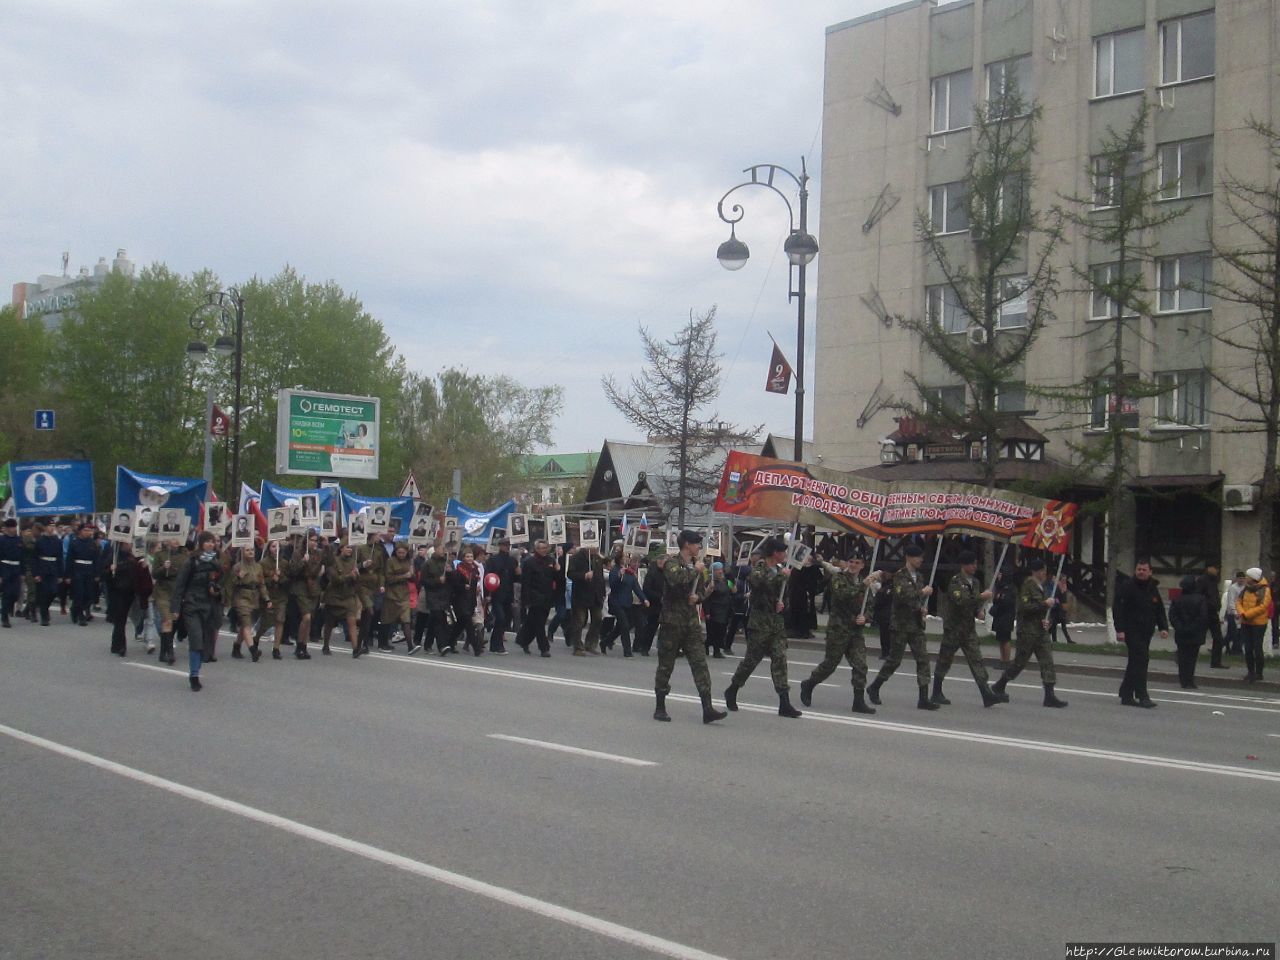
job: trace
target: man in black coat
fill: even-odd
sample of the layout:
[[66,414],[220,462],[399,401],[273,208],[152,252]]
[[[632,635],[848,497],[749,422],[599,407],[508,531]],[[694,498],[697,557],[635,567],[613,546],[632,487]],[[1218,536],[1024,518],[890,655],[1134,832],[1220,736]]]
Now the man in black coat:
[[525,558],[521,571],[522,602],[527,602],[527,610],[521,628],[516,637],[516,642],[526,654],[530,654],[530,644],[536,638],[541,657],[550,657],[550,645],[546,629],[547,619],[556,602],[557,582],[560,577],[560,572],[557,562],[550,554],[549,544],[544,540],[537,540],[534,546],[534,551]]
[[1217,614],[1218,604],[1222,590],[1219,569],[1216,564],[1210,564],[1196,582],[1197,592],[1204,598],[1210,612],[1208,623],[1208,630],[1211,641],[1211,668],[1222,668],[1222,659],[1225,646],[1221,623]]
[[510,540],[504,538],[499,543],[499,549],[497,553],[489,557],[485,564],[485,575],[497,574],[500,579],[498,587],[490,596],[490,608],[493,620],[493,627],[488,652],[505,656],[505,633],[513,623],[514,582],[520,579],[520,572],[516,559],[512,556]]
[[[572,618],[570,626],[574,656],[598,655],[600,651],[598,647],[607,585],[603,567],[603,561],[595,547],[583,544],[568,561],[567,574],[572,584]],[[585,642],[582,634],[585,626],[586,630]]]
[[1121,702],[1125,705],[1153,708],[1157,705],[1149,698],[1147,687],[1150,642],[1158,626],[1162,638],[1168,637],[1168,623],[1157,580],[1152,579],[1150,560],[1139,559],[1135,565],[1134,575],[1120,583],[1117,588],[1113,611],[1113,619],[1117,640],[1127,645],[1127,660],[1125,672],[1119,691]]
[[649,656],[658,629],[662,611],[665,584],[664,567],[668,558],[664,553],[650,558],[642,586],[642,592],[648,602],[645,621],[637,632],[634,650],[644,656]]

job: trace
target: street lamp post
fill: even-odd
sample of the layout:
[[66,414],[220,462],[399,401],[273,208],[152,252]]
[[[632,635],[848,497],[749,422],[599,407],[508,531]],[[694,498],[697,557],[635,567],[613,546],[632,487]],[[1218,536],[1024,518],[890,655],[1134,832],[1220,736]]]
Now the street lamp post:
[[[745,187],[758,185],[770,189],[781,198],[787,207],[789,218],[789,234],[783,246],[791,267],[788,300],[797,300],[797,350],[795,366],[796,394],[794,460],[803,461],[805,300],[806,294],[806,267],[818,253],[817,239],[807,231],[808,176],[803,156],[800,176],[776,164],[757,164],[743,170],[751,177],[727,191],[717,205],[718,216],[731,227],[730,238],[720,245],[717,252],[718,261],[728,270],[737,270],[744,266],[749,256],[748,246],[736,238],[735,226],[746,215],[741,205],[735,203],[726,216],[725,203],[734,192]],[[798,221],[790,197],[773,183],[778,174],[791,179],[798,191]]]
[[[231,439],[232,457],[230,489],[223,496],[239,498],[240,462],[240,436],[242,396],[244,315],[244,299],[237,287],[230,287],[225,291],[215,291],[207,294],[205,301],[196,308],[189,317],[189,325],[198,337],[204,330],[206,310],[215,309],[218,313],[218,328],[222,331],[214,341],[213,350],[223,357],[233,356],[234,400],[232,435]],[[211,439],[209,432],[212,409],[212,388],[207,399],[206,421],[204,427],[206,439],[205,480],[212,482]],[[186,350],[193,359],[201,360],[208,356],[209,348],[201,339],[190,341]]]

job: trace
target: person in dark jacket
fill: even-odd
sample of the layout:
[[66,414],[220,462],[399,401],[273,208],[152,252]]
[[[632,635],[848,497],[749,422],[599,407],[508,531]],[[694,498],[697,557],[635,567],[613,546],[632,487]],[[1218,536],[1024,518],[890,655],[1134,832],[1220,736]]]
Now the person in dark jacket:
[[[892,590],[882,589],[875,594],[873,603],[872,618],[878,629],[880,648],[879,659],[883,660],[888,658],[892,640]],[[878,577],[883,586],[888,586],[891,576],[885,571],[879,571],[868,575],[868,580],[873,576]]]
[[641,589],[634,561],[623,560],[615,564],[609,575],[609,607],[615,619],[613,627],[601,644],[602,648],[612,648],[613,642],[620,637],[622,644],[623,656],[629,658],[633,656],[631,635],[635,605],[632,600],[637,601],[643,606],[647,606],[647,599]]
[[733,642],[740,626],[745,634],[750,608],[750,586],[749,579],[752,568],[760,559],[760,550],[752,550],[748,562],[735,567],[731,579],[733,583],[732,610],[722,648],[725,655],[731,655]]
[[1209,564],[1202,575],[1196,579],[1197,590],[1210,610],[1208,625],[1208,634],[1212,641],[1211,650],[1211,667],[1221,667],[1225,645],[1222,627],[1218,614],[1219,597],[1222,589],[1219,568],[1216,564]]
[[665,585],[664,569],[668,559],[665,553],[650,557],[642,587],[647,609],[644,622],[638,627],[634,650],[644,656],[649,657],[661,618]]
[[[572,584],[572,619],[570,625],[574,656],[598,655],[600,633],[607,583],[604,572],[604,564],[595,547],[583,545],[570,558],[567,569],[567,575]],[[586,634],[583,638],[584,627]]]
[[514,620],[513,608],[515,584],[521,576],[516,558],[512,555],[510,540],[504,539],[499,542],[498,552],[487,559],[484,566],[485,574],[497,574],[499,578],[498,588],[489,596],[492,621],[492,631],[488,652],[495,654],[505,654],[505,633],[512,627]]
[[825,580],[822,568],[818,566],[811,555],[804,565],[795,571],[791,577],[788,590],[789,594],[786,619],[788,636],[799,639],[811,639],[817,624],[816,597],[825,590]]
[[551,609],[555,606],[560,570],[546,540],[537,540],[532,551],[524,560],[521,571],[521,584],[522,602],[528,605],[516,642],[526,654],[530,654],[530,645],[536,639],[541,657],[550,657],[550,644],[546,625]]
[[96,527],[91,522],[80,525],[76,538],[69,543],[67,554],[67,573],[71,581],[71,613],[73,622],[83,626],[88,625],[102,572],[101,565],[102,554],[94,538]]
[[[1180,596],[1169,603],[1168,622],[1172,629],[1177,650],[1177,663],[1180,683],[1183,689],[1197,689],[1194,678],[1199,649],[1203,645],[1210,623],[1216,621],[1216,611],[1211,612],[1208,599],[1201,590],[1201,579],[1188,574],[1182,578]],[[1213,588],[1216,595],[1216,582]]]
[[21,538],[18,533],[18,525],[15,519],[10,518],[4,521],[0,534],[0,627],[11,628],[12,624],[11,620],[21,593],[23,576],[26,565],[26,552]]
[[172,598],[173,610],[178,611],[186,629],[189,654],[189,685],[194,692],[202,689],[200,672],[207,635],[216,631],[221,620],[221,607],[224,601],[223,579],[224,567],[218,552],[218,537],[210,531],[204,531],[198,538],[196,553],[181,569],[175,581]]
[[33,525],[34,538],[34,561],[32,567],[36,589],[36,605],[42,626],[50,626],[50,608],[54,599],[59,595],[64,572],[62,543],[54,533],[51,525],[46,526],[46,522],[38,522]]
[[706,622],[706,645],[713,658],[724,658],[724,640],[733,612],[733,587],[726,577],[723,563],[717,561],[712,564],[712,577],[706,586],[702,603]]
[[1124,580],[1117,588],[1113,610],[1113,620],[1117,641],[1125,643],[1127,650],[1127,663],[1119,694],[1122,704],[1150,708],[1157,706],[1148,695],[1147,682],[1150,642],[1157,627],[1162,638],[1168,637],[1168,623],[1157,580],[1152,579],[1150,561],[1141,558],[1135,565],[1134,575]]
[[1009,664],[1013,661],[1011,645],[1015,622],[1018,585],[1014,577],[1003,573],[997,573],[991,605],[992,629],[999,647],[1001,664]]
[[566,646],[572,646],[570,627],[570,617],[567,604],[568,590],[567,563],[572,544],[567,543],[555,547],[553,558],[556,564],[558,572],[555,600],[555,614],[547,628],[548,639],[553,639],[557,629],[561,629],[565,639]]

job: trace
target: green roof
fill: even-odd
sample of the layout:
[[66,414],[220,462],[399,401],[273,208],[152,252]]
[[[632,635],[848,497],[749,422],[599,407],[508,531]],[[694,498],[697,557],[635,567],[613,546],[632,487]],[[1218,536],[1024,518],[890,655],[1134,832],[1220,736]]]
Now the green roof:
[[522,469],[525,476],[534,477],[588,477],[594,471],[598,456],[597,451],[583,453],[556,453],[525,456]]

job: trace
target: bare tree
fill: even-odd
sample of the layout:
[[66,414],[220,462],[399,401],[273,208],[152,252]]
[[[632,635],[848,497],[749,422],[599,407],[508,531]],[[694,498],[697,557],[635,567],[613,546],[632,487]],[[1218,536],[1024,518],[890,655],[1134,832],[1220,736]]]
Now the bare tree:
[[[1244,404],[1243,412],[1217,411],[1234,424],[1220,432],[1263,434],[1264,456],[1258,512],[1260,559],[1273,567],[1277,560],[1273,531],[1274,503],[1277,493],[1277,456],[1280,443],[1280,181],[1247,181],[1228,173],[1222,183],[1221,197],[1238,231],[1227,230],[1225,240],[1216,232],[1210,244],[1216,262],[1226,268],[1226,276],[1216,276],[1206,287],[1220,300],[1241,305],[1246,315],[1242,322],[1224,330],[1214,330],[1214,340],[1249,361],[1237,372],[1222,364],[1209,371],[1212,379]],[[1251,118],[1248,127],[1266,143],[1273,174],[1280,175],[1280,132],[1270,125]]]
[[705,412],[718,398],[721,387],[721,354],[717,350],[714,306],[704,314],[690,313],[689,321],[669,340],[660,340],[641,324],[639,330],[645,357],[645,368],[623,389],[611,375],[602,378],[602,386],[608,399],[632,424],[652,439],[672,445],[668,463],[675,477],[674,502],[664,505],[676,514],[678,527],[684,527],[688,508],[694,505],[710,506],[724,464],[712,462],[714,453],[722,447],[754,442],[763,426],[746,429],[722,421],[716,412]]

